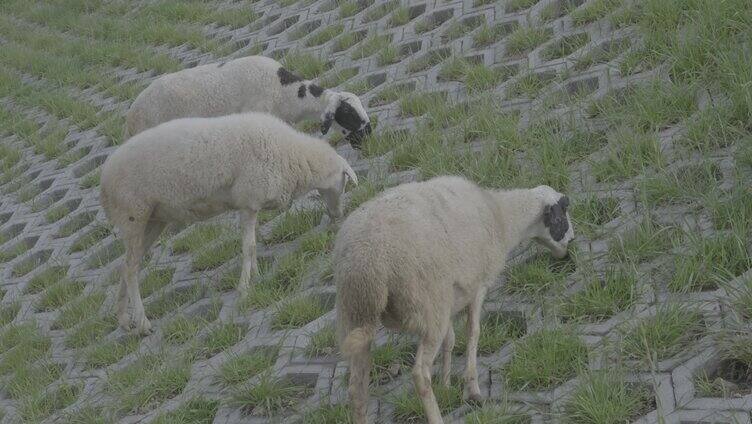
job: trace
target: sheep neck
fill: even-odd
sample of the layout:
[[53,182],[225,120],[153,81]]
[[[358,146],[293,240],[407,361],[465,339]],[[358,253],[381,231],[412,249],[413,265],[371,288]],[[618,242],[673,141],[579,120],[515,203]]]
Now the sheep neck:
[[509,235],[508,240],[509,244],[507,247],[510,251],[520,244],[531,240],[535,235],[533,231],[533,227],[536,221],[540,219],[542,207],[540,200],[535,196],[531,190],[519,189],[520,190],[500,191],[495,191],[492,195],[495,200],[498,209],[496,216],[499,227],[503,229],[503,233]]
[[[320,119],[322,114],[328,103],[331,94],[331,90],[324,90],[320,96],[316,97],[311,94],[308,88],[313,82],[306,80],[298,84],[291,84],[284,89],[287,91],[285,98],[290,98],[294,100],[281,106],[279,113],[287,115],[288,122],[297,122],[306,119]],[[304,97],[299,97],[300,86],[306,86]],[[297,104],[298,108],[291,108],[289,104]]]
[[330,163],[331,149],[325,142],[317,139],[313,139],[296,146],[297,154],[293,155],[293,163],[290,163],[290,168],[294,168],[295,172],[291,175],[299,175],[298,179],[287,181],[291,186],[288,191],[294,194],[293,198],[302,195],[311,190],[325,188],[325,183],[332,170],[331,167],[326,165]]

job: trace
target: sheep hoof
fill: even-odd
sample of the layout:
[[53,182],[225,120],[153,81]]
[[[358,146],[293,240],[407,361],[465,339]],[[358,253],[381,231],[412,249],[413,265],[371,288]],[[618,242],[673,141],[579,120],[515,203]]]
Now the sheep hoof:
[[484,400],[480,393],[470,393],[468,396],[468,403],[481,404]]
[[144,335],[149,335],[152,333],[152,329],[150,321],[144,316],[143,316],[140,321],[135,327],[135,331],[137,334]]

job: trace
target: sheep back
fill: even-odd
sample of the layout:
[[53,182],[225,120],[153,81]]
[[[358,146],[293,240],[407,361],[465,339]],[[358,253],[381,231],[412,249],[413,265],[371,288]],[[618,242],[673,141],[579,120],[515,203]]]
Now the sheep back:
[[185,117],[215,117],[247,111],[273,112],[275,105],[280,103],[281,94],[278,89],[280,85],[280,78],[277,74],[282,65],[273,59],[261,56],[250,56],[221,63],[207,64],[161,76],[155,80],[137,96],[126,115],[126,123],[125,138],[130,137],[144,130],[173,119]]
[[118,148],[103,164],[101,179],[101,201],[109,216],[116,223],[130,218],[143,219],[153,213],[161,219],[190,222],[240,207],[259,209],[263,207],[279,207],[287,204],[310,177],[306,164],[326,162],[318,166],[335,166],[339,157],[327,143],[299,132],[274,116],[262,113],[251,112],[214,118],[182,118],[164,123],[140,133]]
[[334,274],[338,297],[338,320],[342,320],[339,333],[340,341],[348,329],[377,324],[380,320],[386,326],[421,334],[425,325],[436,322],[447,309],[463,308],[474,296],[479,286],[490,282],[503,268],[505,262],[502,237],[492,199],[486,191],[461,177],[438,177],[427,181],[406,184],[390,189],[364,204],[344,221],[336,238],[333,252]]

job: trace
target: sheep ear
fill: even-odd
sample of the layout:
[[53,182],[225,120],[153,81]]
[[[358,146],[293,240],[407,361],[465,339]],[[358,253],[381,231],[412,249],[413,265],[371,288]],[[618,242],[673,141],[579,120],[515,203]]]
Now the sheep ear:
[[561,197],[558,202],[559,206],[566,212],[566,211],[570,204],[570,202],[567,196],[565,195]]
[[334,119],[334,113],[329,112],[325,112],[323,120],[322,118],[321,130],[322,134],[326,135],[331,126]]

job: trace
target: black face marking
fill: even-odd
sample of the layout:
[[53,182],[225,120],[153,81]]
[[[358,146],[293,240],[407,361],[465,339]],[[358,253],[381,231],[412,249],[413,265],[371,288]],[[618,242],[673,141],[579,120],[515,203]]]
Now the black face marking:
[[370,122],[361,130],[357,131],[353,131],[344,139],[350,143],[353,149],[360,149],[362,140],[366,137],[371,134],[372,128]]
[[306,95],[306,86],[301,84],[298,90],[298,97],[300,98],[304,98]]
[[335,112],[335,121],[342,127],[351,131],[356,131],[360,129],[364,122],[355,109],[347,101],[341,101]]
[[313,96],[316,97],[320,97],[324,90],[319,86],[315,84],[309,84],[308,89]]
[[326,134],[329,130],[334,119],[334,114],[330,113],[326,113],[326,114],[322,123],[321,130],[322,134]]
[[302,78],[297,75],[292,73],[283,67],[280,67],[277,72],[277,74],[280,80],[280,83],[284,86],[297,82],[302,81]]
[[569,204],[569,199],[564,195],[556,204],[545,206],[543,216],[544,225],[548,228],[552,238],[557,242],[563,239],[569,228],[569,223],[566,214],[566,210]]

